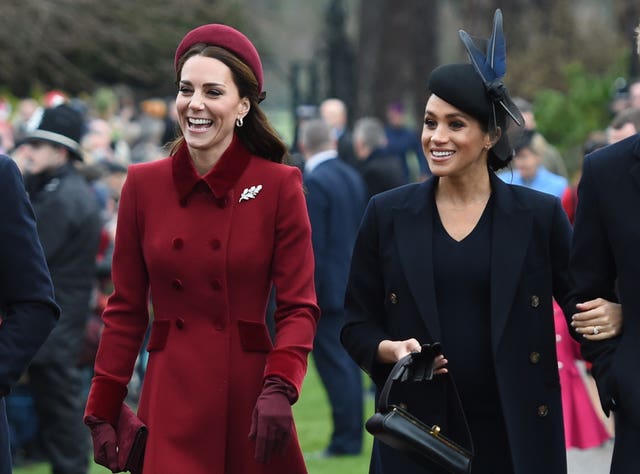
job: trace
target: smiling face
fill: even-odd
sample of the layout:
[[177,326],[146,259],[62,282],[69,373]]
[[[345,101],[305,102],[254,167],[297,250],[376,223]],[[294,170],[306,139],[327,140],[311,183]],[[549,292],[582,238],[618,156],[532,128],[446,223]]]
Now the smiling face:
[[435,176],[459,176],[471,173],[486,172],[488,150],[492,143],[490,135],[482,129],[478,120],[463,112],[434,94],[432,94],[427,102],[422,137],[422,146],[431,171]]
[[250,102],[248,98],[241,98],[229,67],[217,59],[196,55],[188,59],[183,66],[179,83],[179,89],[176,100],[176,107],[179,125],[192,156],[197,153],[209,152],[218,157],[223,153],[232,141],[236,119],[243,118],[249,112]]

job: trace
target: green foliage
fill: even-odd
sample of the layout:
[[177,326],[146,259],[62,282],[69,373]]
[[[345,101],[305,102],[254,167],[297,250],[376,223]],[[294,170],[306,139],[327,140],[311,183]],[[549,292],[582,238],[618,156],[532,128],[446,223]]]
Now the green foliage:
[[[550,89],[544,89],[537,93],[534,100],[534,105],[537,128],[547,139],[551,143],[557,147],[564,158],[570,171],[574,171],[579,165],[581,157],[581,147],[591,132],[605,129],[611,119],[611,113],[609,107],[612,97],[612,89],[616,78],[624,75],[625,68],[624,59],[618,61],[603,74],[589,74],[583,65],[574,62],[567,65],[563,73],[566,84],[566,92]],[[620,57],[628,57],[628,52],[624,52]]]

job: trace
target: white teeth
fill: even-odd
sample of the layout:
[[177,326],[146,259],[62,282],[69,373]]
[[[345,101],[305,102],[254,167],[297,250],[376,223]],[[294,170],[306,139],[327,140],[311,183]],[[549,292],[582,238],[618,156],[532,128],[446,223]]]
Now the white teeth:
[[432,151],[433,156],[438,157],[444,157],[452,155],[454,153],[451,151]]
[[208,119],[204,119],[190,118],[188,120],[191,125],[209,125],[213,123],[213,121]]

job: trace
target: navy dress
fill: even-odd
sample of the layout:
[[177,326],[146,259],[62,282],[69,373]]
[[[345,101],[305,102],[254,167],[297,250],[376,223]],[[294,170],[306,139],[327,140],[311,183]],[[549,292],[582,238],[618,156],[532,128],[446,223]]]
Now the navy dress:
[[513,471],[503,412],[498,391],[492,352],[490,310],[491,230],[493,199],[490,199],[481,217],[472,232],[459,242],[453,239],[444,228],[434,202],[433,269],[437,308],[442,334],[443,353],[449,362],[448,368],[457,386],[471,432],[475,454],[472,466],[472,474],[507,474]]

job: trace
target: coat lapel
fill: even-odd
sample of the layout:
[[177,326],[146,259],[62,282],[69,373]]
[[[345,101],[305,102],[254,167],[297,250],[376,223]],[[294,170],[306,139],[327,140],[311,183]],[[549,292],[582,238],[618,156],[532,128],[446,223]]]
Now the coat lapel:
[[430,179],[418,186],[403,205],[392,210],[394,217],[394,228],[397,238],[400,262],[413,297],[416,302],[420,314],[433,341],[439,341],[441,337],[439,322],[436,306],[432,254],[433,217],[431,209],[435,179]]
[[507,321],[520,278],[522,268],[531,237],[532,225],[532,214],[530,209],[520,206],[508,185],[491,173],[491,183],[495,198],[492,226],[491,261],[491,301],[492,345],[496,354]]

